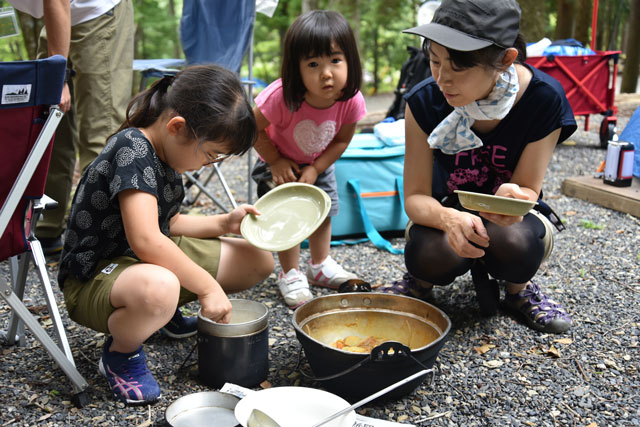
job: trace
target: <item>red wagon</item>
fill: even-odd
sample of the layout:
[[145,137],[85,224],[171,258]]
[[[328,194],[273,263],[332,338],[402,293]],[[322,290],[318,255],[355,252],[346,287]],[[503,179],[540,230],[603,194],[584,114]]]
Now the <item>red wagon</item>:
[[[528,58],[526,62],[557,79],[563,87],[573,111],[576,116],[585,116],[585,131],[589,126],[589,114],[600,114],[604,116],[600,126],[599,134],[601,147],[606,148],[608,141],[612,139],[616,131],[617,115],[617,108],[614,104],[618,62],[620,51],[601,51],[591,55],[571,56],[552,55]],[[595,52],[598,0],[594,0],[591,48]]]

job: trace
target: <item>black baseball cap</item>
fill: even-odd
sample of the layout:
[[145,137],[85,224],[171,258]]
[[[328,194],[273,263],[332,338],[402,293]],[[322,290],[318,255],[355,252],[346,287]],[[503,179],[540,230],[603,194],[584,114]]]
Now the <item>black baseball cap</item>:
[[519,5],[515,0],[442,0],[440,7],[436,10],[431,23],[405,30],[403,32],[422,36],[450,49],[461,51],[473,51],[489,46],[493,44],[505,48],[512,47],[519,33],[521,12]]

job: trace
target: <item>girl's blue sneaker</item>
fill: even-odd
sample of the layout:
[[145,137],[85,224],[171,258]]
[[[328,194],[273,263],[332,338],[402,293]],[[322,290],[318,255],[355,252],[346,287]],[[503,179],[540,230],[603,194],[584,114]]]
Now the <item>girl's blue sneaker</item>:
[[109,385],[114,396],[119,400],[127,404],[136,405],[150,404],[158,401],[161,395],[161,389],[148,368],[146,362],[146,356],[141,346],[139,349],[131,353],[110,352],[109,348],[113,340],[110,336],[104,346],[102,355],[99,365],[99,370],[102,375],[107,378]]
[[160,329],[160,332],[169,337],[175,339],[183,339],[195,335],[197,332],[197,318],[194,316],[184,317],[179,307],[171,319],[164,327]]

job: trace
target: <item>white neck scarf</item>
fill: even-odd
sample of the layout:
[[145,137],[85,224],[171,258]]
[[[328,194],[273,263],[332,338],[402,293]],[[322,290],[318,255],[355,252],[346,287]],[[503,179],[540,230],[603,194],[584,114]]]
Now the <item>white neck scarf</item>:
[[515,65],[511,65],[507,70],[501,73],[494,88],[486,98],[472,102],[462,107],[454,107],[454,111],[449,114],[431,133],[428,138],[428,142],[433,149],[439,149],[446,154],[455,154],[462,151],[474,149],[482,146],[482,140],[470,129],[476,120],[492,120],[504,118],[513,107],[519,88],[518,78]]

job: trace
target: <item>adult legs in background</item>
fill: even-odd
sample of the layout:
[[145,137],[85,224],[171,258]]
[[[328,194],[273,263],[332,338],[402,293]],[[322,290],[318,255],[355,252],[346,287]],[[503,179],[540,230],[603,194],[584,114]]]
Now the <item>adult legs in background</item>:
[[[65,215],[70,202],[72,181],[77,158],[81,173],[102,150],[109,135],[116,131],[124,120],[126,107],[131,97],[133,50],[133,11],[131,0],[123,0],[112,9],[99,17],[72,26],[69,60],[75,74],[70,85],[72,97],[71,110],[66,114],[57,131],[45,191],[47,195],[58,201],[58,209],[45,211],[43,218],[38,224],[37,235],[43,242],[43,246],[46,251],[49,242],[54,244],[63,232]],[[47,53],[46,33],[43,28],[39,42],[38,57],[45,57]]]

